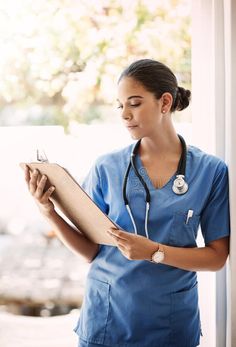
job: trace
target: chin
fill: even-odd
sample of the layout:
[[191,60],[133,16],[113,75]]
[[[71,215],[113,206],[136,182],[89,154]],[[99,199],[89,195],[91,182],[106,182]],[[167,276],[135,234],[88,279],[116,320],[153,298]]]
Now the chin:
[[132,134],[131,137],[133,140],[138,140],[142,138],[142,136],[140,136]]
[[130,133],[132,132],[129,133],[131,138],[134,140],[138,140],[142,138],[144,136],[141,136],[141,135],[134,132]]

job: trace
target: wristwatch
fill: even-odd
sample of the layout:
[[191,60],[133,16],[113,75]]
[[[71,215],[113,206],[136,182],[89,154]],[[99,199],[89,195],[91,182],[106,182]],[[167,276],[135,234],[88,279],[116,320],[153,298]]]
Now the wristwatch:
[[151,257],[151,262],[157,263],[161,263],[164,259],[164,249],[162,245],[160,243],[158,249],[158,250],[153,253]]

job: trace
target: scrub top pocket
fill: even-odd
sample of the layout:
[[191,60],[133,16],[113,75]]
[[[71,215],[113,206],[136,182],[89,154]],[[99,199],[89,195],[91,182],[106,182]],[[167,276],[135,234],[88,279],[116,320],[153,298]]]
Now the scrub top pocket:
[[79,321],[76,328],[74,330],[82,339],[99,344],[103,344],[105,336],[109,307],[109,298],[110,284],[93,278],[88,277],[86,283],[85,294],[81,311]]
[[186,247],[196,247],[197,245],[196,241],[197,235],[200,219],[200,215],[194,214],[193,215],[193,216],[188,219],[188,223],[186,225],[187,216],[187,212],[186,212],[179,211],[174,213],[172,221],[168,244],[171,246]]

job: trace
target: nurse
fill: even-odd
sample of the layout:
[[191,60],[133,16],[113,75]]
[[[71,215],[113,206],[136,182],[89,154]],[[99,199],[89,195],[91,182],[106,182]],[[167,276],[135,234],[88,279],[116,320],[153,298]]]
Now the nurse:
[[[31,176],[26,168],[25,176],[29,189],[42,213],[67,247],[76,253],[82,254],[91,265],[86,284],[85,294],[80,316],[74,331],[79,335],[79,347],[195,347],[199,345],[202,333],[198,300],[198,290],[197,271],[217,271],[223,267],[228,256],[230,227],[229,212],[228,173],[227,166],[220,158],[206,153],[195,146],[188,144],[176,132],[172,122],[172,113],[176,110],[182,110],[189,105],[190,91],[178,86],[176,77],[168,67],[158,61],[147,59],[143,59],[134,62],[122,72],[118,84],[118,105],[123,122],[135,143],[128,146],[99,157],[94,164],[83,183],[83,187],[95,202],[120,228],[106,231],[115,239],[116,247],[94,244],[81,233],[73,229],[55,210],[50,198],[54,188],[43,191],[47,177],[42,177],[39,181],[37,171]],[[205,247],[197,247],[196,240],[199,224],[205,243]]]

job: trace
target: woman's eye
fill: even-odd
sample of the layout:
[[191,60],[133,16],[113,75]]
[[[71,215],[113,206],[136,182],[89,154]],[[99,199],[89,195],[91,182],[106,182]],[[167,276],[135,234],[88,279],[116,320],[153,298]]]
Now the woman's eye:
[[136,104],[132,104],[129,106],[133,107],[137,107],[141,105],[140,103]]
[[[142,104],[138,103],[136,104],[131,104],[128,106],[133,107],[137,107],[141,105]],[[118,105],[117,108],[118,109],[123,109],[123,106],[122,105]]]

